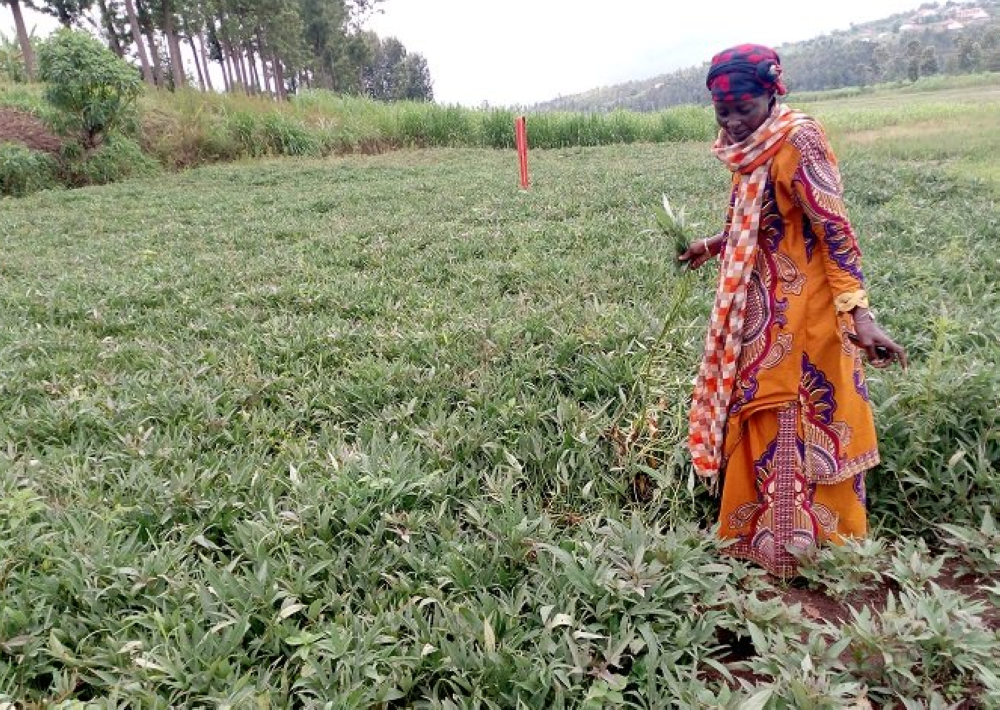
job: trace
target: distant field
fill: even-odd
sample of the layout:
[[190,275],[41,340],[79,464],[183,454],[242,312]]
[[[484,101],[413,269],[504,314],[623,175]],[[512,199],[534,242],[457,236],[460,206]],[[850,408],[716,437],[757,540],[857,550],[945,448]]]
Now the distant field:
[[[885,707],[944,707],[945,700],[983,708],[1000,705],[998,535],[983,518],[1000,497],[1000,345],[1000,214],[997,209],[1000,88],[814,102],[807,107],[827,123],[840,157],[879,320],[910,349],[912,368],[870,375],[884,463],[870,476],[875,542],[825,554],[806,567],[814,599],[796,608],[806,590],[776,588],[743,564],[721,561],[709,532],[715,503],[690,482],[681,428],[714,283],[705,269],[664,345],[652,343],[683,284],[650,212],[664,191],[708,232],[718,227],[729,179],[702,141],[533,151],[531,191],[518,191],[516,159],[509,150],[446,148],[324,159],[281,159],[216,166],[99,188],[44,192],[0,205],[0,700],[30,707],[189,707],[470,708],[859,707],[863,697]],[[655,460],[619,457],[604,436],[652,354],[654,365],[623,425],[654,411],[660,431]],[[828,616],[815,600],[855,603],[867,587],[893,592],[887,615]]]
[[803,105],[824,119],[830,132],[838,141],[847,157],[856,150],[868,155],[876,154],[889,159],[903,158],[934,162],[947,167],[947,172],[960,180],[977,179],[984,181],[1000,193],[1000,82],[950,88],[947,83],[932,89],[876,92],[824,101],[820,99]]

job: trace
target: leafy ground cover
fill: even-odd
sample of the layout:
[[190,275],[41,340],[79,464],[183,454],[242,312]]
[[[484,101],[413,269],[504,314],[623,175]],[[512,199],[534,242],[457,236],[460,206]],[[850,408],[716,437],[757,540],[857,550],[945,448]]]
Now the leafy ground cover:
[[[207,167],[166,177],[5,201],[0,216],[0,589],[0,702],[28,707],[664,708],[996,707],[1000,702],[998,536],[992,517],[1000,491],[997,415],[1000,394],[996,185],[961,170],[969,155],[957,139],[947,156],[911,150],[924,136],[878,150],[830,113],[879,318],[910,348],[912,368],[871,375],[884,463],[870,476],[873,540],[817,554],[796,586],[777,585],[752,567],[722,557],[712,537],[713,501],[690,484],[680,427],[713,287],[710,273],[700,273],[662,343],[656,339],[684,284],[651,213],[664,191],[694,221],[714,229],[725,205],[727,178],[702,143],[557,149],[532,153],[533,188],[520,192],[513,155],[486,149],[443,149]],[[605,436],[613,424],[654,420],[656,447],[624,457]],[[971,120],[967,146],[998,139]],[[622,406],[640,376],[639,396]]]

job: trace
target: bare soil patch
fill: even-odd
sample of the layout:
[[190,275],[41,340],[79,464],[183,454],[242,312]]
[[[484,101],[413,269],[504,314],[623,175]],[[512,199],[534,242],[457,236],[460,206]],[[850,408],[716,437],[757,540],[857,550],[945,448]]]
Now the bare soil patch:
[[54,153],[59,153],[62,144],[61,140],[49,130],[41,119],[27,112],[8,107],[0,107],[0,143],[8,142],[23,145],[32,150]]

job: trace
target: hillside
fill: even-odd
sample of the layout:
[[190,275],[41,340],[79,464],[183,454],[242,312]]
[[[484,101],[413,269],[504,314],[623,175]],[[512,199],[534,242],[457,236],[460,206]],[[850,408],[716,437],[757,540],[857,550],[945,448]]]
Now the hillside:
[[[978,0],[971,2],[926,3],[916,10],[853,26],[849,29],[779,47],[790,89],[795,92],[824,90],[886,82],[912,81],[922,76],[1000,71],[1000,0]],[[576,111],[599,112],[621,109],[653,111],[676,105],[705,103],[707,99],[703,82],[708,67],[706,63],[645,79],[594,89],[583,93],[560,97],[534,106],[537,111]]]

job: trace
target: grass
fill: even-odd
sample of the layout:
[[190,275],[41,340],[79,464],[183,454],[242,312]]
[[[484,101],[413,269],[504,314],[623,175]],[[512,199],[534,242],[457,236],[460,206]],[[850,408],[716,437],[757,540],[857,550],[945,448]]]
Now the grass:
[[[519,192],[513,152],[461,147],[212,166],[163,177],[7,200],[0,214],[0,433],[0,701],[39,707],[81,701],[100,707],[571,708],[632,707],[844,707],[864,696],[884,706],[937,707],[949,702],[998,703],[995,560],[974,548],[996,535],[983,516],[1000,496],[997,349],[1000,333],[995,186],[957,171],[981,129],[972,106],[970,123],[948,119],[957,139],[944,157],[891,140],[874,150],[845,124],[834,131],[879,320],[911,350],[911,370],[871,373],[884,464],[871,475],[871,514],[883,547],[845,550],[811,562],[810,583],[838,598],[852,598],[838,565],[857,563],[856,588],[891,579],[891,607],[841,619],[816,617],[745,565],[721,559],[709,532],[715,503],[689,482],[680,425],[703,335],[713,276],[696,273],[690,302],[653,356],[653,388],[663,456],[648,470],[620,457],[603,437],[616,407],[643,371],[681,281],[651,212],[663,193],[708,230],[724,212],[728,177],[701,142],[564,148],[532,152],[533,189]],[[955,592],[930,575],[944,553],[977,572]],[[652,490],[636,496],[637,473],[651,476]],[[816,111],[836,126],[835,105]]]

